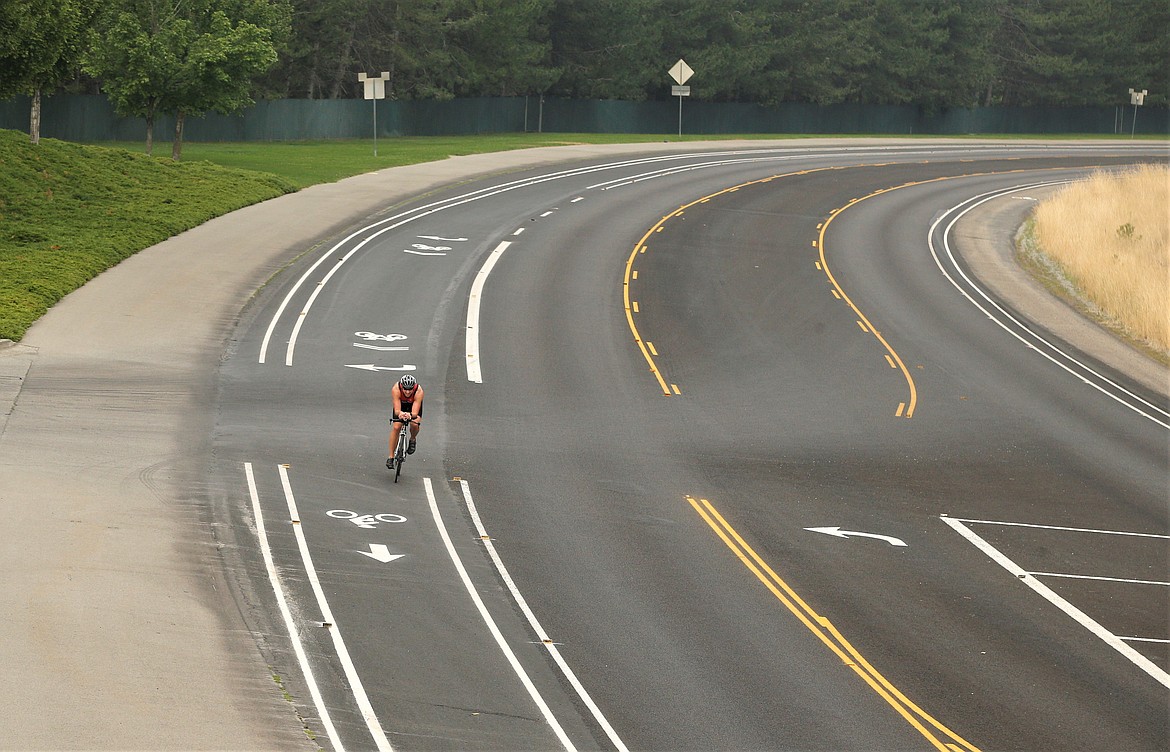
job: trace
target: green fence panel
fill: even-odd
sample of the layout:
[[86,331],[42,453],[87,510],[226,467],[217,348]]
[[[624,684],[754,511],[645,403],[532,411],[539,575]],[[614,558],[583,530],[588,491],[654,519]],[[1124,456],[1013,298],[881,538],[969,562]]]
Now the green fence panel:
[[488,98],[484,97],[437,101],[415,100],[395,103],[403,108],[402,129],[389,132],[394,135],[453,135],[519,132],[525,131],[525,100],[519,97],[507,98]]
[[[535,131],[556,132],[673,134],[679,132],[679,100],[655,101],[575,100],[533,97],[453,99],[448,101],[286,100],[261,101],[235,115],[210,114],[185,118],[184,139],[192,141],[279,141],[368,138],[374,135],[375,106],[378,136],[426,136]],[[1138,110],[1135,127],[1133,107],[948,108],[934,113],[917,107],[844,104],[821,106],[803,103],[786,103],[771,107],[742,103],[712,103],[683,98],[681,110],[682,134],[916,134],[933,135],[992,134],[1170,134],[1170,108],[1145,106]],[[144,119],[119,117],[103,95],[59,95],[42,98],[42,136],[78,142],[145,140],[146,127]],[[29,97],[18,97],[0,104],[0,129],[29,130]],[[169,143],[173,136],[174,118],[162,115],[154,125],[154,140]]]

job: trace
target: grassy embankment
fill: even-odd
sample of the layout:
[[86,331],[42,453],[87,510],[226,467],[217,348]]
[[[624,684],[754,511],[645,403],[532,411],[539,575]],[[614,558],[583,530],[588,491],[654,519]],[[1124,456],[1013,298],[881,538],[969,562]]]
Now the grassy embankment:
[[1022,251],[1023,262],[1050,288],[1085,313],[1163,362],[1170,362],[1170,168],[1147,165],[1119,173],[1104,172],[1065,188],[1039,205]]

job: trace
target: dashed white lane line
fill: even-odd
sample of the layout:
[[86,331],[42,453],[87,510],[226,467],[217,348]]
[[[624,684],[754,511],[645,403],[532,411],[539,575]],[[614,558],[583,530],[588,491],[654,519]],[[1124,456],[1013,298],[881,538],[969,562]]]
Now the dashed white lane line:
[[1128,645],[1124,640],[1111,632],[1046,586],[1033,575],[1023,569],[970,529],[964,522],[975,523],[979,521],[957,519],[943,516],[942,520],[976,547],[1030,588],[1061,610],[1164,686],[1170,689],[1170,674]]

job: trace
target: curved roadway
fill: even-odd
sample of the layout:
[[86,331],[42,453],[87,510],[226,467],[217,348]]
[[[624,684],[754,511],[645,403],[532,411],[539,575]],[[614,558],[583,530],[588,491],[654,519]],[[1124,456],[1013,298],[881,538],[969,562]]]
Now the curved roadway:
[[[257,736],[204,740],[200,747],[290,746],[303,729],[325,749],[735,749],[822,750],[1159,749],[1168,739],[1167,443],[1170,415],[1163,367],[1117,368],[1116,343],[1090,344],[1021,304],[993,261],[1035,199],[1091,170],[1168,158],[1161,145],[862,142],[615,154],[448,185],[333,230],[313,248],[291,245],[235,323],[229,305],[219,326],[233,331],[214,382],[198,381],[180,483],[212,529],[224,568],[209,612],[246,628],[292,705],[285,711],[261,690],[239,633],[227,640],[240,661],[224,697],[263,695],[265,707],[239,722]],[[427,391],[422,438],[398,481],[384,468],[389,387],[400,373],[415,373]],[[260,277],[233,283],[246,293]]]
[[[305,259],[277,279],[251,309],[223,371],[215,477],[227,489],[256,474],[255,504],[263,513],[287,594],[304,612],[297,623],[322,693],[321,705],[344,745],[403,748],[864,749],[1151,749],[1166,739],[1165,558],[1166,399],[1136,385],[1116,400],[1038,354],[948,282],[962,275],[934,260],[948,241],[931,223],[971,197],[1007,189],[1010,201],[1031,202],[1040,186],[1144,158],[1120,148],[949,148],[905,146],[873,149],[780,149],[629,159],[497,178],[418,201]],[[427,389],[423,438],[396,485],[382,466],[388,384],[408,369]],[[323,583],[317,593],[297,575],[309,560]],[[1012,566],[1029,573],[1054,599],[1023,585]],[[293,498],[304,544],[288,528]],[[330,628],[305,628],[328,608]],[[241,526],[250,510],[230,509]]]

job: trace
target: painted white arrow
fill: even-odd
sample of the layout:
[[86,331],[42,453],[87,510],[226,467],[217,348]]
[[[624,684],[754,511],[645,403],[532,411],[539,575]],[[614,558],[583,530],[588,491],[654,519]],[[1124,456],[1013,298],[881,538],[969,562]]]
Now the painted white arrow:
[[358,365],[350,364],[346,364],[346,367],[354,368],[373,372],[380,371],[414,371],[417,367],[409,364],[399,367],[383,367],[370,364],[364,364]]
[[830,527],[819,527],[805,528],[806,530],[825,534],[840,538],[861,537],[871,538],[885,541],[893,546],[907,546],[905,542],[898,538],[876,534],[856,531],[844,531],[838,526],[832,526]]
[[369,544],[370,551],[359,551],[357,552],[383,563],[387,563],[406,556],[403,554],[390,554],[386,545],[382,544]]

